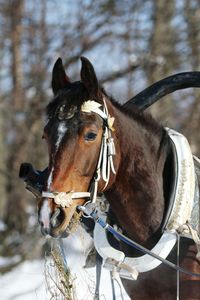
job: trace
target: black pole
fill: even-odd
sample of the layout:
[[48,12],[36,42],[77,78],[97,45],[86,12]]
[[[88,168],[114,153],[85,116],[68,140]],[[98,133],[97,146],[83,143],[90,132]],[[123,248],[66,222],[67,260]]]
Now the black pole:
[[161,98],[177,90],[189,88],[194,87],[200,87],[200,72],[184,72],[167,77],[153,84],[135,96],[129,100],[123,105],[125,108],[130,109],[134,107],[135,106],[142,110],[144,110],[150,106]]

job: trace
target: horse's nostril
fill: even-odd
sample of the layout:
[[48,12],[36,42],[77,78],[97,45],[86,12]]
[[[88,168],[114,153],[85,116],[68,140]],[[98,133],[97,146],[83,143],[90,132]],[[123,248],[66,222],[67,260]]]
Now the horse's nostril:
[[41,227],[41,233],[44,235],[48,235],[50,231],[50,228],[47,226],[45,226],[43,221],[39,220],[39,223]]
[[41,227],[41,233],[44,235],[49,235],[50,231],[51,230],[47,227]]

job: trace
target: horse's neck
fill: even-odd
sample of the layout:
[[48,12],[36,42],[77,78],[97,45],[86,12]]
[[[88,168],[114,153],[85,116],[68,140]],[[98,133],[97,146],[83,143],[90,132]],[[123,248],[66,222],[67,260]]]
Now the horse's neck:
[[128,117],[121,113],[119,113],[118,123],[116,127],[116,133],[119,137],[120,151],[120,162],[115,181],[111,188],[106,192],[106,196],[117,219],[120,224],[130,237],[144,243],[146,241],[157,232],[160,227],[163,218],[164,210],[163,177],[163,172],[166,159],[166,155],[165,142],[161,148],[161,145],[163,141],[164,131],[160,130],[154,132],[153,128],[148,129],[148,124],[144,127],[137,121]]

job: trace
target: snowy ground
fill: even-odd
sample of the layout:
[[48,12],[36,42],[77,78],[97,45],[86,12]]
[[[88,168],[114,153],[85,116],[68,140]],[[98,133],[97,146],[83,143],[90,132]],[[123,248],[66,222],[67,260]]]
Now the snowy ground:
[[[50,300],[51,296],[47,293],[46,288],[44,272],[44,261],[39,261],[25,262],[10,272],[0,277],[0,300]],[[82,267],[85,263],[85,259],[91,245],[91,239],[88,234],[85,233],[81,227],[79,230],[68,238],[64,240],[65,252],[67,255],[67,262],[70,267],[72,275],[74,276],[75,295],[74,300],[93,300],[93,294],[95,286],[95,268],[88,268],[86,269]],[[103,270],[100,288],[101,300],[112,300],[112,295],[110,274],[107,270]],[[121,299],[120,290],[118,284],[115,282],[115,287],[117,299]],[[130,299],[123,289],[123,294],[124,300],[130,300]]]
[[13,270],[5,275],[0,277],[0,300],[38,300],[42,299],[43,300],[48,299],[46,295],[45,284],[43,272],[44,264],[42,261],[34,261],[30,262],[26,262],[17,267]]

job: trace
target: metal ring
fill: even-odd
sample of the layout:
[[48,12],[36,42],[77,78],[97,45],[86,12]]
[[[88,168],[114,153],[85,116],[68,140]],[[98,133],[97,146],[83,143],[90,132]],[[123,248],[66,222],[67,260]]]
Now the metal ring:
[[[85,214],[83,210],[82,211],[82,216],[86,218],[91,218],[94,219],[89,215]],[[86,202],[81,206],[85,207],[89,204],[91,203],[92,205],[92,202],[90,200]],[[77,206],[77,208],[78,208],[78,207]]]

